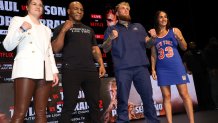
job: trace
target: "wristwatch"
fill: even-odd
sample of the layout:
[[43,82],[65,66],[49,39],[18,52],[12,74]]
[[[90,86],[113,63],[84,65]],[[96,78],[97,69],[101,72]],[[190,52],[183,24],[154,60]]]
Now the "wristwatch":
[[20,28],[22,31],[22,32],[26,32],[28,30],[24,29],[21,25]]

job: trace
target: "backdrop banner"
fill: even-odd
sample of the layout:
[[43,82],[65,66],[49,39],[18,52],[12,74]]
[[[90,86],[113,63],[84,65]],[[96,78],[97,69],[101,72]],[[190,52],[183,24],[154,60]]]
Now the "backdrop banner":
[[[117,89],[116,85],[116,81],[114,77],[107,78],[101,78],[101,86],[100,90],[101,97],[99,101],[99,109],[101,112],[101,120],[105,123],[115,122],[117,115],[116,109],[117,107],[116,91]],[[47,109],[47,114],[48,122],[54,123],[58,122],[58,118],[60,117],[62,109],[63,103],[63,90],[60,82],[59,86],[54,87],[51,92]],[[10,119],[13,114],[14,110],[13,103],[13,83],[0,83],[0,113],[4,113]],[[137,119],[144,118],[144,111],[142,102],[134,86],[132,85],[130,93],[128,109],[129,113],[129,119],[132,120]],[[85,99],[85,96],[82,89],[78,93],[78,102],[76,107],[72,115],[72,121],[77,122],[83,122],[89,119],[89,107]],[[160,89],[157,85],[157,81],[154,81],[151,76],[153,92],[154,105],[156,109],[157,116],[165,115],[165,110],[164,112],[163,106],[162,97]],[[173,113],[177,113],[185,111],[182,100],[180,97],[175,85],[171,87],[172,97],[172,105]],[[195,109],[198,104],[192,76],[188,75],[190,82],[188,85],[188,89]],[[25,120],[29,123],[33,123],[35,117],[35,113],[32,102],[26,114]]]
[[[14,58],[16,55],[16,50],[10,51],[9,52],[4,49],[2,43],[6,35],[7,35],[8,27],[10,24],[11,19],[15,16],[25,16],[27,11],[26,10],[26,0],[0,0],[0,66],[0,123],[4,123],[1,120],[7,119],[11,118],[14,112],[14,97],[13,80],[11,80],[11,74],[13,66]],[[99,109],[101,112],[101,120],[105,122],[115,122],[117,116],[116,107],[117,109],[116,89],[116,81],[114,77],[113,66],[112,58],[110,53],[106,54],[102,52],[104,64],[107,72],[105,78],[101,79],[102,83],[101,90],[101,97],[99,100]],[[84,16],[83,23],[91,27],[95,32],[97,41],[99,47],[103,41],[104,34],[103,34],[107,27],[105,17],[106,6],[110,5],[114,8],[113,2],[106,3],[105,1],[94,2],[92,0],[83,2],[86,11]],[[67,8],[69,1],[58,1],[54,2],[51,0],[45,0],[44,3],[44,13],[41,19],[40,19],[43,24],[47,26],[53,31],[54,28],[63,23],[68,19]],[[62,53],[56,53],[55,56],[56,64],[59,70],[60,74],[60,85],[53,87],[50,95],[49,102],[47,108],[47,115],[48,123],[57,123],[59,118],[61,114],[63,103],[63,92],[61,80]],[[128,112],[129,110],[129,119],[139,119],[144,117],[143,112],[147,109],[143,109],[143,105],[139,95],[133,86],[132,86],[129,99]],[[72,115],[72,121],[79,123],[79,122],[83,122],[89,119],[89,107],[86,101],[82,88],[78,93],[78,99],[77,105]],[[162,102],[162,97],[160,89],[157,85],[157,81],[154,81],[151,77],[152,83],[154,104],[158,116],[165,115]],[[172,105],[173,113],[184,112],[184,108],[183,103],[179,95],[175,86],[171,86],[172,100]],[[198,104],[194,85],[192,75],[188,75],[190,82],[188,85],[189,92],[191,96],[194,107],[195,109]],[[33,98],[26,114],[25,119],[26,123],[33,123],[35,118],[35,112],[33,106]],[[131,5],[135,5],[136,1],[131,1]],[[96,67],[99,67],[98,63],[96,63]]]

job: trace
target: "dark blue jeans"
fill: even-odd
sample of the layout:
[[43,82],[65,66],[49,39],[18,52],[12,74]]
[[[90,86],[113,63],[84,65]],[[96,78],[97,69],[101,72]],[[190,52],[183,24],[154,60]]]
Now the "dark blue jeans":
[[118,116],[117,121],[116,123],[129,123],[128,112],[128,103],[129,95],[131,87],[132,81],[134,85],[141,98],[143,103],[144,113],[146,119],[148,123],[159,123],[159,121],[157,117],[156,112],[154,105],[154,102],[152,96],[152,89],[150,77],[150,74],[147,67],[145,66],[136,66],[138,67],[133,67],[116,71],[115,74],[117,85],[117,101],[118,99],[117,112]]

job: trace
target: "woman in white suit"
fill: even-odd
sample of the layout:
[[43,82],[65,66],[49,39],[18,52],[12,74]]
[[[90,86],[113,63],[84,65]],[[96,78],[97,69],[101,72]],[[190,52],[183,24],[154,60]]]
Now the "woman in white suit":
[[3,46],[7,51],[11,51],[17,48],[17,53],[14,62],[12,73],[12,78],[14,81],[14,88],[15,96],[14,100],[15,102],[14,109],[14,113],[10,123],[23,123],[25,115],[29,106],[32,96],[34,100],[35,116],[35,123],[47,123],[46,116],[46,109],[49,96],[49,92],[52,86],[58,85],[58,69],[57,69],[50,41],[51,37],[51,30],[40,22],[40,17],[43,12],[43,4],[41,0],[27,0],[27,10],[28,14],[24,17],[20,17],[16,16],[17,17],[12,18],[8,31],[7,35],[3,42]]

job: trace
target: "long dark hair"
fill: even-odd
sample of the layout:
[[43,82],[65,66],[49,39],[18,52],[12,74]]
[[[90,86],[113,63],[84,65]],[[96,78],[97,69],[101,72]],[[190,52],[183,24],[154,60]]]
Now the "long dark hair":
[[166,13],[168,19],[166,27],[167,30],[171,28],[171,27],[170,23],[169,18],[166,12],[162,10],[160,10],[155,13],[154,22],[154,27],[158,35],[160,31],[159,25],[158,18],[161,12]]

